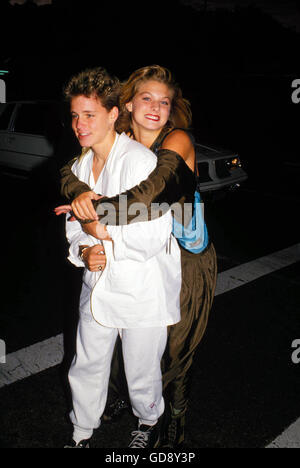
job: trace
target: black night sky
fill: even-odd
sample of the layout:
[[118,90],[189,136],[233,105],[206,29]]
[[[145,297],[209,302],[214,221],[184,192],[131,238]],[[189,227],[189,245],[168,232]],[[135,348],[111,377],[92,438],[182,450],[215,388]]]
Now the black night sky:
[[[146,5],[139,2],[119,3],[86,0],[82,1],[52,0],[52,4],[38,6],[31,0],[22,5],[13,5],[7,0],[0,3],[0,15],[7,28],[1,29],[0,67],[10,72],[6,79],[7,85],[7,100],[61,98],[62,87],[72,74],[87,67],[101,65],[123,80],[136,68],[155,63],[168,67],[173,71],[183,90],[184,96],[192,102],[194,131],[198,140],[232,148],[241,154],[249,169],[266,183],[265,171],[277,170],[280,176],[280,167],[270,164],[271,160],[296,159],[298,151],[297,136],[297,125],[300,106],[292,102],[292,84],[300,75],[298,55],[300,39],[296,16],[293,25],[284,26],[280,18],[285,18],[289,8],[293,2],[264,2],[269,9],[264,9],[249,1],[224,2],[154,1]],[[208,5],[217,4],[218,8],[204,9],[204,3]],[[269,14],[270,6],[274,4],[275,16]],[[257,157],[260,162],[260,172],[256,170]],[[198,9],[192,8],[190,4],[197,4]]]

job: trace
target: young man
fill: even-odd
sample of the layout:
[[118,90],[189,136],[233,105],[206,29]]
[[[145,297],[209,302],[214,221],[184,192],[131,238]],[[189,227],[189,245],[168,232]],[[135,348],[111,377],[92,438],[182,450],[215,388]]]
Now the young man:
[[[158,444],[158,421],[164,410],[160,363],[166,345],[167,335],[167,326],[177,323],[180,319],[179,299],[181,284],[181,272],[180,251],[176,240],[171,236],[172,218],[170,211],[161,217],[152,221],[120,226],[108,226],[103,243],[84,232],[79,222],[66,222],[66,234],[70,244],[69,259],[77,267],[85,267],[80,302],[80,317],[78,326],[76,354],[69,372],[69,380],[72,392],[73,408],[70,416],[74,427],[72,443],[66,447],[89,447],[89,441],[95,428],[99,427],[106,401],[112,354],[117,336],[121,335],[125,370],[133,412],[138,419],[138,429],[132,433],[131,448],[151,448]],[[119,135],[115,130],[115,123],[118,117],[119,80],[110,77],[104,69],[87,70],[72,78],[65,90],[65,95],[70,103],[73,130],[84,150],[81,157],[74,162],[72,170],[78,178],[89,185],[96,193],[111,196],[124,192],[147,178],[156,165],[156,157],[150,150],[123,134]]]

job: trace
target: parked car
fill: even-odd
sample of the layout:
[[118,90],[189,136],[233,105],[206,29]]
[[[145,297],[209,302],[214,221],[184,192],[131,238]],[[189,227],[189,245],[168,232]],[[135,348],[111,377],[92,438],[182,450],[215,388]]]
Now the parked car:
[[204,145],[196,143],[195,145],[196,153],[196,158],[199,174],[199,182],[201,193],[209,192],[213,192],[221,190],[231,190],[237,188],[248,178],[247,174],[243,168],[239,155],[230,151],[214,147]]
[[[41,169],[58,171],[61,166],[81,150],[74,137],[69,124],[63,127],[62,123],[64,115],[60,103],[53,101],[24,101],[0,104],[0,167],[12,170],[22,171],[25,175]],[[198,166],[201,192],[213,192],[236,187],[242,182],[247,179],[247,175],[241,166],[241,161],[237,154],[213,147],[206,146],[196,143],[196,158]]]
[[44,164],[54,156],[55,142],[59,135],[60,128],[59,119],[59,108],[55,103],[49,102],[12,102],[10,103],[0,104],[0,165],[8,168],[20,170],[28,173]]

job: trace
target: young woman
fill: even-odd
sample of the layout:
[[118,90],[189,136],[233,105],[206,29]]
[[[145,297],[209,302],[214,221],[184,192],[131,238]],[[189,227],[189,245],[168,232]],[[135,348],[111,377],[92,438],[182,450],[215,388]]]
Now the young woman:
[[[168,69],[155,65],[142,68],[132,74],[122,88],[121,95],[120,116],[116,124],[117,131],[122,131],[152,150],[158,157],[156,169],[140,184],[120,195],[127,196],[126,213],[121,202],[121,196],[100,198],[89,186],[78,181],[70,169],[72,161],[61,170],[62,180],[62,193],[69,199],[73,199],[72,208],[75,215],[84,223],[89,219],[89,224],[84,224],[86,231],[98,238],[106,232],[104,227],[99,228],[99,221],[106,203],[114,205],[116,216],[111,219],[104,218],[108,224],[121,224],[134,222],[134,217],[128,214],[134,203],[141,202],[147,207],[149,216],[153,214],[153,203],[161,204],[166,202],[170,205],[177,203],[183,206],[194,201],[196,185],[195,170],[195,152],[193,143],[187,130],[191,123],[191,113],[189,103],[182,97],[182,93]],[[205,223],[201,234],[194,244],[198,246],[189,248],[178,239],[181,250],[182,283],[180,300],[181,322],[169,327],[167,347],[162,362],[164,391],[169,404],[165,420],[162,447],[176,447],[184,441],[185,414],[187,409],[189,376],[194,354],[204,334],[213,300],[217,274],[215,249],[208,239]],[[112,371],[112,380],[117,378]]]

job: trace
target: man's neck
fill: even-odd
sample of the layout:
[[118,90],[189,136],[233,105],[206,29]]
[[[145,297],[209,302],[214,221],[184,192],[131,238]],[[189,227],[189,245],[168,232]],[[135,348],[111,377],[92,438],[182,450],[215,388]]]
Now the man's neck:
[[93,165],[93,169],[92,169],[95,182],[97,182],[98,179],[101,173],[103,168],[112,148],[115,141],[116,136],[116,132],[112,132],[114,133],[110,135],[109,134],[101,144],[97,145],[95,145],[92,149],[94,153]]
[[99,163],[104,165],[105,162],[110,152],[115,141],[116,136],[116,132],[115,131],[110,134],[108,134],[102,142],[93,146],[92,148],[94,155],[95,158]]

